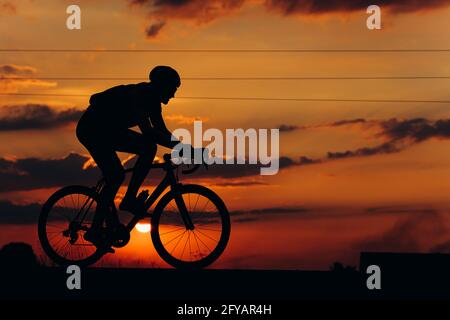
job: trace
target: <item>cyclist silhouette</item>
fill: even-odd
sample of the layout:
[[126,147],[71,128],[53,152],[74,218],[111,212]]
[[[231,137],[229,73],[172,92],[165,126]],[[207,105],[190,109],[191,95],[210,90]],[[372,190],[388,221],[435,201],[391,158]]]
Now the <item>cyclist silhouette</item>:
[[[109,209],[125,177],[125,171],[116,153],[117,151],[131,153],[138,156],[127,191],[119,207],[122,210],[134,212],[139,204],[136,199],[137,193],[149,171],[157,150],[157,144],[167,147],[172,148],[179,143],[167,128],[163,120],[161,104],[167,105],[169,101],[174,95],[181,83],[179,74],[173,68],[166,66],[157,66],[150,71],[149,78],[150,82],[117,86],[91,96],[89,106],[78,122],[76,133],[79,140],[88,150],[105,178],[106,183],[100,194],[101,199],[96,211],[92,226],[85,235],[85,239],[94,243],[100,242],[103,220],[107,219],[112,228],[124,227],[120,223],[116,212]],[[138,126],[141,133],[131,130],[133,126]]]

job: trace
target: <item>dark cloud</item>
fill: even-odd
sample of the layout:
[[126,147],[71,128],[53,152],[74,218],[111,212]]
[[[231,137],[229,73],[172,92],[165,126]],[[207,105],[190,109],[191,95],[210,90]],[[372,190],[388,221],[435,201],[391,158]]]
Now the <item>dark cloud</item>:
[[241,7],[245,2],[245,0],[211,0],[209,1],[199,0],[128,0],[132,5],[145,6],[150,10],[152,19],[156,18],[163,22],[167,19],[180,19],[193,21],[198,24],[203,24],[224,16],[231,14]]
[[27,158],[15,160],[0,159],[0,192],[6,192],[22,190],[30,190],[34,189],[56,187],[73,184],[92,185],[99,177],[99,170],[93,167],[89,167],[85,170],[82,169],[84,165],[90,158],[73,153],[62,159],[49,159]]
[[400,0],[382,0],[378,1],[366,0],[329,0],[325,1],[321,0],[266,0],[265,4],[268,9],[278,12],[284,15],[300,14],[305,15],[312,15],[332,13],[342,13],[356,11],[365,11],[367,7],[374,4],[391,11],[397,13],[415,12],[416,11],[434,9],[450,5],[450,0],[432,0],[422,1]]
[[256,181],[233,181],[231,182],[214,183],[213,185],[215,186],[224,187],[237,187],[256,186],[261,186],[268,185],[267,183]]
[[[39,203],[21,204],[15,204],[11,202],[7,201],[0,201],[0,224],[34,224],[38,222],[38,218],[42,208],[43,204]],[[73,217],[73,208],[67,207],[57,207],[57,214],[51,215],[48,219],[52,221],[70,221],[70,218]],[[62,201],[58,204],[61,205]]]
[[155,23],[150,25],[146,30],[146,36],[149,38],[154,38],[160,33],[161,29],[165,26],[166,22],[162,21],[164,22]]
[[299,160],[299,165],[306,165],[319,163],[322,161],[319,159],[313,159],[303,156],[301,156]]
[[33,67],[29,66],[24,66],[12,64],[4,64],[0,66],[0,93],[12,93],[17,91],[22,88],[27,88],[32,86],[43,87],[53,87],[58,84],[55,82],[45,81],[29,78],[36,73],[37,69]]
[[440,138],[445,139],[450,138],[450,119],[443,119],[435,121],[419,118],[401,120],[393,118],[388,120],[369,120],[362,119],[344,120],[335,122],[330,126],[339,126],[360,123],[366,124],[370,123],[370,128],[377,126],[379,130],[377,137],[384,139],[388,141],[374,147],[366,147],[353,150],[334,152],[328,152],[327,159],[337,159],[353,157],[369,156],[379,154],[387,154],[401,151],[410,146],[432,138]]
[[447,241],[440,243],[431,248],[430,251],[432,253],[450,253],[450,240],[447,240]]
[[404,214],[419,213],[423,213],[434,214],[435,210],[430,208],[424,208],[412,206],[408,207],[409,206],[381,206],[379,207],[371,207],[366,209],[366,212],[372,214]]
[[291,132],[296,130],[300,128],[299,127],[295,125],[293,125],[281,124],[278,128],[280,132]]
[[404,252],[416,252],[430,250],[427,248],[434,245],[441,237],[447,235],[448,231],[445,226],[445,220],[441,214],[434,210],[425,210],[427,211],[412,214],[400,219],[389,229],[379,236],[372,237],[359,243],[358,246],[360,251],[381,251]]
[[146,30],[150,32],[150,36],[155,37],[168,20],[178,20],[191,21],[198,25],[205,24],[229,15],[235,14],[244,7],[246,3],[254,4],[261,6],[269,12],[283,15],[285,16],[297,14],[311,16],[323,14],[340,14],[348,12],[360,11],[364,13],[367,7],[374,4],[395,13],[404,13],[441,8],[450,5],[450,0],[429,0],[425,1],[397,0],[381,0],[376,2],[365,0],[264,0],[257,1],[243,0],[210,0],[206,1],[202,0],[126,0],[133,6],[144,7],[148,9],[150,18],[152,21],[150,27]]
[[440,120],[434,122],[421,118],[400,121],[396,119],[392,119],[380,123],[383,130],[382,135],[386,136],[392,139],[396,140],[408,138],[418,142],[434,137],[441,138],[450,138],[450,119]]
[[201,0],[127,0],[133,6],[145,7],[148,8],[151,21],[150,25],[146,30],[147,37],[154,38],[158,35],[168,20],[180,20],[193,22],[197,25],[207,24],[215,20],[232,14],[236,12],[242,7],[246,0],[211,0],[207,1]]
[[[22,190],[30,190],[44,188],[56,187],[73,184],[92,185],[100,178],[100,171],[97,167],[85,166],[90,157],[73,153],[62,159],[50,159],[28,158],[13,160],[0,158],[0,192],[6,192]],[[209,166],[208,171],[203,167],[193,174],[185,176],[194,179],[213,179],[218,177],[228,179],[233,179],[260,175],[260,168],[264,166],[257,164],[235,164],[225,165],[216,164]],[[145,183],[149,185],[153,185],[160,182],[163,177],[163,171],[158,169],[153,169]],[[279,162],[280,170],[286,168],[297,165],[292,159],[285,157],[281,157]],[[134,157],[125,162],[124,166],[129,168],[133,166],[135,159]]]
[[39,214],[41,209],[41,205],[36,203],[24,205],[17,205],[7,201],[0,201],[0,224],[28,224],[37,223]]
[[295,215],[308,213],[310,210],[306,208],[300,207],[271,207],[269,208],[265,208],[249,210],[239,210],[231,211],[230,215],[233,219],[234,222],[248,222],[260,220],[262,216],[266,218],[270,217],[277,217],[281,215],[291,214]]
[[28,76],[34,74],[36,71],[36,69],[32,67],[28,66],[23,66],[12,64],[2,64],[4,65],[0,65],[0,75],[24,75]]
[[0,1],[0,16],[4,14],[4,15],[11,14],[15,14],[17,11],[16,6],[10,1],[9,1],[4,0]]
[[370,156],[378,154],[385,154],[392,153],[400,151],[400,149],[390,142],[374,147],[367,147],[361,148],[354,150],[349,150],[341,152],[328,152],[327,157],[329,159],[338,159],[352,157],[359,157]]
[[368,122],[364,119],[362,118],[356,118],[358,119],[344,120],[337,121],[332,123],[331,126],[341,126],[355,124],[364,123]]
[[63,126],[76,121],[81,117],[82,111],[73,108],[60,111],[58,111],[46,105],[36,104],[28,104],[24,105],[13,105],[0,107],[0,131],[24,130],[31,129],[46,129]]
[[[260,175],[261,168],[269,166],[258,164],[236,164],[236,160],[234,164],[225,165],[217,164],[213,164],[209,166],[207,170],[203,168],[194,174],[200,178],[228,178],[232,179],[234,178],[254,176]],[[299,164],[290,158],[286,157],[279,157],[279,169],[281,170]]]

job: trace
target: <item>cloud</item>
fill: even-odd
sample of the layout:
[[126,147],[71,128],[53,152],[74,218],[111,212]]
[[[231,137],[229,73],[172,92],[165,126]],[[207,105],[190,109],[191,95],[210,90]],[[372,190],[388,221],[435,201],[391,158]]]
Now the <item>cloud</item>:
[[193,117],[185,116],[180,114],[177,114],[173,115],[167,115],[163,118],[167,121],[172,121],[178,124],[192,124],[195,122],[193,121],[198,121],[207,122],[209,119],[205,117]]
[[0,65],[0,74],[5,75],[22,75],[29,76],[33,74],[37,71],[36,68],[29,66],[21,66],[13,64],[2,64],[4,65]]
[[439,243],[430,249],[430,252],[433,253],[450,253],[450,240],[449,240],[441,243]]
[[265,220],[270,217],[278,217],[281,215],[298,215],[302,214],[303,215],[312,211],[302,207],[270,207],[268,208],[264,208],[248,210],[235,210],[230,212],[230,215],[234,222],[250,222],[260,220],[263,216]]
[[377,1],[367,0],[361,0],[357,1],[353,0],[330,0],[326,1],[320,0],[266,0],[265,4],[268,9],[285,15],[301,14],[302,15],[315,15],[333,13],[342,13],[365,10],[368,6],[375,4],[394,13],[403,13],[440,8],[450,5],[450,0],[434,0],[422,1],[400,0],[381,0]]
[[203,25],[224,17],[236,14],[247,4],[261,7],[270,13],[279,14],[286,16],[294,15],[315,16],[326,14],[344,14],[357,11],[365,12],[366,8],[371,5],[375,4],[394,13],[405,13],[435,9],[441,8],[450,5],[450,0],[435,0],[421,1],[399,0],[382,0],[375,2],[367,0],[360,0],[356,1],[352,0],[294,0],[211,0],[207,1],[201,0],[126,0],[133,7],[144,7],[148,9],[150,20],[150,24],[146,31],[147,37],[151,38],[155,38],[166,25],[168,20],[180,20],[194,23],[196,25]]
[[232,181],[230,182],[226,182],[216,183],[212,184],[215,186],[222,187],[238,187],[257,186],[264,186],[269,184],[263,182],[257,181]]
[[78,121],[83,111],[72,108],[61,111],[57,111],[47,105],[37,104],[26,104],[24,105],[13,105],[0,107],[0,131],[26,130],[31,129],[46,129],[58,127]]
[[0,224],[28,224],[37,223],[39,214],[42,206],[41,204],[36,203],[24,205],[17,205],[12,203],[8,201],[0,201]]
[[146,36],[149,38],[154,38],[160,33],[161,29],[165,26],[166,22],[162,21],[162,22],[155,23],[150,25],[146,30]]
[[384,251],[407,252],[411,252],[428,251],[430,246],[433,247],[443,236],[448,235],[448,231],[445,225],[445,219],[441,214],[434,210],[428,210],[421,212],[417,212],[400,219],[389,229],[380,235],[365,240],[357,245],[361,251]]
[[[217,164],[213,164],[209,166],[207,170],[203,168],[199,170],[195,174],[196,177],[201,178],[226,178],[230,179],[243,177],[256,176],[260,175],[260,169],[263,167],[267,167],[260,164],[251,164],[247,163],[243,164],[236,164],[236,160],[234,164],[225,165]],[[292,167],[298,164],[298,163],[288,157],[280,157],[279,162],[279,166],[280,170]]]
[[346,120],[342,120],[334,122],[331,124],[329,125],[333,127],[342,126],[356,124],[367,123],[367,120],[366,120],[362,118],[358,118],[356,119]]
[[385,154],[392,153],[401,151],[395,145],[389,142],[390,143],[384,143],[375,147],[367,147],[361,148],[354,150],[349,150],[341,152],[327,152],[327,159],[338,159],[352,157],[357,157],[370,156],[378,154]]
[[[43,204],[39,203],[21,204],[17,204],[7,201],[2,200],[0,203],[0,224],[34,224],[38,222],[38,218],[42,208]],[[57,204],[58,206],[57,215],[54,215],[48,218],[53,221],[66,221],[73,217],[73,210],[68,202],[67,206],[59,206],[62,204],[64,205],[64,202],[61,203]]]
[[[74,153],[72,153],[63,158],[55,159],[25,158],[14,160],[0,158],[0,192],[9,192],[23,190],[29,190],[63,186],[72,184],[93,185],[100,177],[100,171],[96,166],[88,165],[93,163],[90,157]],[[212,179],[216,178],[233,179],[260,175],[260,169],[262,165],[258,164],[253,165],[248,164],[211,165],[208,170],[201,168],[194,175],[186,177],[194,179]],[[163,176],[163,171],[154,169],[150,172],[149,177],[144,183],[148,185],[153,185],[160,182]],[[297,165],[298,163],[287,157],[280,157],[280,170]],[[132,157],[124,163],[124,167],[132,167],[136,157]]]
[[151,21],[146,30],[146,36],[149,38],[155,38],[166,25],[168,20],[179,20],[188,22],[192,22],[196,25],[203,25],[211,22],[217,19],[236,13],[244,4],[246,0],[212,0],[208,1],[200,0],[127,0],[131,5],[148,8]]
[[430,215],[435,213],[435,210],[431,208],[411,206],[398,205],[396,206],[387,206],[371,207],[366,209],[366,212],[372,214],[401,214],[422,213],[426,213],[430,214]]
[[2,0],[4,1],[0,1],[0,16],[5,15],[11,15],[16,13],[17,11],[16,7],[14,4],[9,1]]
[[375,147],[365,147],[354,150],[350,150],[335,152],[327,152],[327,159],[339,159],[351,157],[371,156],[378,154],[387,154],[401,151],[408,147],[432,138],[436,138],[445,139],[450,138],[450,119],[442,119],[435,121],[419,118],[401,120],[394,118],[386,120],[372,120],[358,119],[338,121],[326,126],[333,126],[331,127],[359,124],[364,124],[364,128],[372,128],[376,127],[378,130],[376,137],[387,141]]
[[298,165],[305,165],[314,164],[322,162],[322,160],[318,159],[312,159],[308,157],[304,156],[301,156],[299,160]]
[[281,132],[291,132],[296,130],[300,128],[299,127],[295,125],[292,125],[282,124],[278,126],[278,128],[280,131]]
[[421,118],[400,121],[396,119],[391,119],[380,124],[383,130],[382,135],[386,136],[394,140],[397,140],[409,138],[416,142],[420,142],[434,137],[439,138],[450,138],[450,119],[440,120],[434,122]]
[[245,3],[245,0],[212,0],[208,1],[200,0],[130,0],[131,5],[144,6],[149,7],[152,18],[157,18],[163,21],[168,18],[194,21],[197,24],[203,24],[208,23],[216,19],[233,13]]
[[0,66],[0,93],[14,93],[18,91],[23,88],[33,87],[41,87],[45,88],[50,87],[54,87],[58,84],[55,82],[45,81],[29,78],[37,72],[36,68],[29,66],[23,66],[12,64],[4,64]]
[[100,174],[99,170],[95,167],[89,167],[84,170],[82,169],[85,162],[89,160],[89,157],[73,153],[64,158],[56,159],[22,158],[24,159],[10,160],[0,157],[0,192],[8,192],[22,190],[30,190],[44,188],[56,187],[73,184],[92,185],[99,178]]

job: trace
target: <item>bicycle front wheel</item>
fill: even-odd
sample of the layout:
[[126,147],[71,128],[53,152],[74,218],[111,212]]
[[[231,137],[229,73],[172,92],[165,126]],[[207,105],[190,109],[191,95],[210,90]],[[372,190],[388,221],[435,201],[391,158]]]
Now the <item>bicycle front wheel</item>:
[[[152,240],[156,250],[162,259],[175,268],[192,269],[204,268],[214,262],[223,252],[229,240],[231,227],[229,213],[224,203],[217,194],[205,187],[198,185],[183,185],[177,193],[171,192],[165,195],[157,205],[152,217],[151,232]],[[186,227],[175,200],[176,195],[181,194],[195,229],[189,231]]]

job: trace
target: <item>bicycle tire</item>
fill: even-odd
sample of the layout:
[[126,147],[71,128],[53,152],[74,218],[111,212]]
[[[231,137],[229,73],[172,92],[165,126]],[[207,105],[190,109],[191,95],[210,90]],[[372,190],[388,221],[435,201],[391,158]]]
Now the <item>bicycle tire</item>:
[[218,259],[225,249],[230,237],[231,230],[231,226],[229,214],[225,204],[219,196],[211,190],[203,186],[197,185],[184,185],[180,187],[179,191],[182,195],[187,194],[195,194],[203,196],[214,204],[220,217],[222,230],[219,241],[214,249],[206,256],[198,260],[192,261],[185,261],[172,255],[164,245],[161,239],[160,226],[161,218],[164,214],[164,210],[171,201],[175,199],[175,192],[171,191],[164,195],[158,203],[153,213],[151,223],[151,236],[155,249],[161,258],[170,265],[178,269],[200,269],[209,266]]
[[97,248],[93,253],[85,258],[77,260],[78,259],[69,259],[59,254],[55,249],[50,242],[47,230],[49,214],[53,211],[52,210],[59,200],[63,199],[67,196],[76,195],[82,195],[98,203],[99,197],[97,193],[91,188],[83,186],[77,186],[68,186],[58,190],[52,195],[49,198],[43,206],[39,216],[38,229],[38,235],[40,243],[44,251],[52,261],[59,265],[68,265],[75,264],[79,266],[86,266],[96,263],[105,253],[105,252]]

